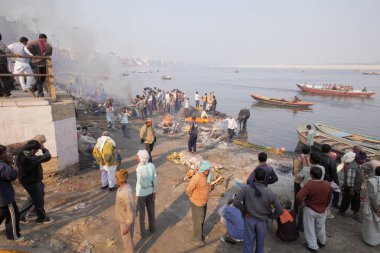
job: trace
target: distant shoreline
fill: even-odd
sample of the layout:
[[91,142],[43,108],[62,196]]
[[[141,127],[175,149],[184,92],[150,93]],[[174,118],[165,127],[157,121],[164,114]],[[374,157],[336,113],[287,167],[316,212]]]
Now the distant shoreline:
[[305,69],[314,70],[350,70],[357,71],[361,72],[371,70],[380,70],[380,65],[367,65],[363,64],[353,65],[306,65],[279,64],[275,65],[235,65],[227,66],[225,67],[232,68],[241,68],[239,69],[248,68],[262,68],[283,69],[298,69],[307,70]]

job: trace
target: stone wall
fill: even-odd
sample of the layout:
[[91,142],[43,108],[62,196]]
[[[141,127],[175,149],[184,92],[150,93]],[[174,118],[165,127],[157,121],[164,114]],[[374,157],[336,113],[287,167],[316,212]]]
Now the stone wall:
[[74,103],[71,99],[67,99],[52,103],[46,99],[23,97],[25,98],[0,99],[0,144],[6,145],[27,140],[32,138],[38,134],[44,134],[47,140],[45,146],[50,152],[53,158],[43,166],[46,173],[56,172],[65,169],[78,163],[79,159],[77,146],[76,129],[76,121],[74,107]]

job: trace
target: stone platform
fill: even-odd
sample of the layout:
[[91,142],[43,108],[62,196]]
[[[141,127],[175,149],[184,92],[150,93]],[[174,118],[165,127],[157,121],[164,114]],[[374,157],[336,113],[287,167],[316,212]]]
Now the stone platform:
[[12,91],[13,98],[0,98],[0,144],[7,145],[28,140],[39,134],[45,135],[47,140],[45,146],[50,152],[53,158],[47,163],[43,164],[44,172],[49,173],[54,173],[75,165],[79,160],[76,133],[76,123],[74,102],[64,91],[57,92],[57,101],[53,102],[51,98],[33,98],[30,94],[19,91]]

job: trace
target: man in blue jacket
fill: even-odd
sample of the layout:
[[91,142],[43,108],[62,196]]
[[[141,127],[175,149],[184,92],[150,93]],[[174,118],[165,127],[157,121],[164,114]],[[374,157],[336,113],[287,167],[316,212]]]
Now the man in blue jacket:
[[12,168],[11,163],[7,160],[6,147],[0,144],[0,225],[5,218],[6,237],[10,240],[20,241],[24,241],[27,239],[22,236],[21,237],[19,224],[20,216],[17,205],[15,201],[15,192],[11,182],[17,179],[17,172]]

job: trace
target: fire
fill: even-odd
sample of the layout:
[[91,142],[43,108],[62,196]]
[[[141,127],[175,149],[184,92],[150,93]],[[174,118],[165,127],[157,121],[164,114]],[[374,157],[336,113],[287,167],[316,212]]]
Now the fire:
[[172,125],[172,120],[170,116],[166,114],[163,118],[162,121],[164,126],[167,127]]

